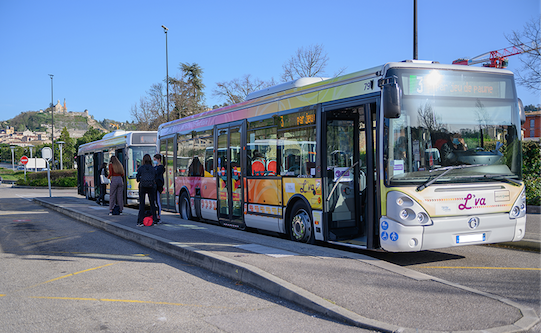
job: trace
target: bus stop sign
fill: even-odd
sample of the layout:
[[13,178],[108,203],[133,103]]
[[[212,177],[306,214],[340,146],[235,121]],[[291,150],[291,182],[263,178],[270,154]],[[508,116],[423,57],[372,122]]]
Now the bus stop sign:
[[21,156],[20,162],[24,165],[26,165],[28,162],[28,158],[27,156],[23,156],[22,158]]

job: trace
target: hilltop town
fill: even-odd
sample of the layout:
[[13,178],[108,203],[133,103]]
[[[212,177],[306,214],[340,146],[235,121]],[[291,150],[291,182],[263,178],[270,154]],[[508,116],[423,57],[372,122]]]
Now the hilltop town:
[[20,146],[40,145],[41,144],[51,143],[51,118],[54,118],[54,141],[59,138],[64,127],[68,130],[70,137],[75,138],[81,137],[92,127],[104,132],[108,132],[117,129],[121,129],[130,128],[129,124],[106,119],[100,122],[96,121],[87,109],[82,112],[68,111],[65,99],[62,105],[59,99],[56,104],[51,108],[44,110],[23,112],[10,120],[0,121],[0,144],[6,144]]

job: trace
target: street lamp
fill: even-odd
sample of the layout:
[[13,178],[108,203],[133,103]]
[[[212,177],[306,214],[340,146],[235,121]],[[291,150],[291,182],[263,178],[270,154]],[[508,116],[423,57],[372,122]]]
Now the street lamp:
[[11,145],[10,147],[12,155],[12,171],[15,171],[14,164],[14,151],[16,147],[16,146]]
[[57,143],[60,147],[60,169],[63,170],[63,160],[62,155],[63,153],[62,148],[64,143],[65,145],[65,142],[61,141],[57,141]]
[[52,121],[51,134],[52,152],[53,156],[52,154],[53,167],[54,169],[54,109],[53,90],[53,79],[54,75],[52,74],[47,74],[50,76],[51,80],[51,113]]
[[[30,158],[32,161],[33,155],[33,150],[34,146],[33,145],[29,145],[28,147],[30,150]],[[34,160],[34,165],[36,169],[36,164]]]
[[168,75],[168,49],[167,36],[168,28],[163,25],[162,26],[162,27],[164,30],[165,35],[166,39],[166,94],[167,94],[166,98],[167,118],[167,122],[169,122],[169,92],[168,88],[169,84]]

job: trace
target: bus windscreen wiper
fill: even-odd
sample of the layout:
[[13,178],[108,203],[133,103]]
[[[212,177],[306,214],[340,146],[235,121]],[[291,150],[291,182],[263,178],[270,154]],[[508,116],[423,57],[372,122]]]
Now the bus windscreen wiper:
[[516,186],[520,186],[522,184],[518,181],[510,178],[509,175],[484,175],[481,177],[489,179],[501,180],[503,182],[508,182]]
[[489,164],[479,164],[469,165],[465,164],[465,165],[452,166],[440,168],[434,170],[430,170],[429,172],[440,171],[445,171],[434,178],[429,180],[421,185],[417,187],[416,191],[421,191],[423,190],[432,184],[452,170],[462,169],[467,168],[483,166],[487,166]]

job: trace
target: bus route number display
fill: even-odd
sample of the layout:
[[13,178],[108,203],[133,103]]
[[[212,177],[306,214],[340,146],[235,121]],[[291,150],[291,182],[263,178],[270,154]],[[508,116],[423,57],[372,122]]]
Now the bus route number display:
[[459,80],[452,80],[454,79],[441,76],[436,80],[430,75],[409,75],[409,95],[433,95],[444,96],[467,97],[484,97],[501,98],[500,89],[500,82],[496,82]]
[[280,116],[280,127],[283,128],[295,127],[299,126],[315,124],[316,121],[315,110],[311,110],[307,111],[299,112]]

